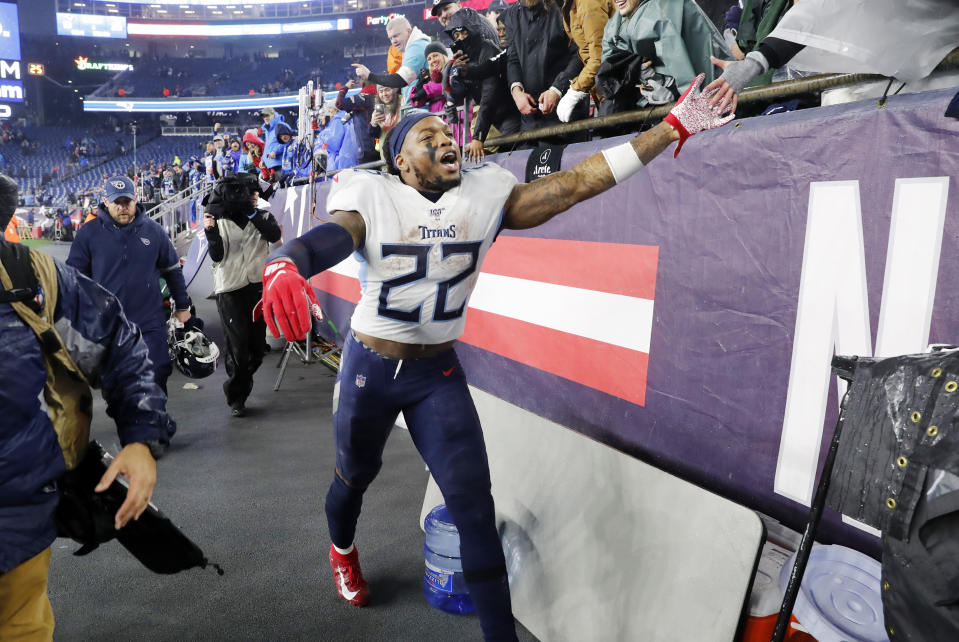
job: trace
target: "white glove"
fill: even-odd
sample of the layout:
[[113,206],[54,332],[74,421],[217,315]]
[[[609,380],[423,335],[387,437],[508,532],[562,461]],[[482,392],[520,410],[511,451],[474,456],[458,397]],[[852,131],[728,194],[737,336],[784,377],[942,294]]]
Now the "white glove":
[[570,119],[573,110],[580,102],[588,97],[589,93],[576,90],[570,87],[558,103],[556,110],[557,115],[561,122],[567,123]]

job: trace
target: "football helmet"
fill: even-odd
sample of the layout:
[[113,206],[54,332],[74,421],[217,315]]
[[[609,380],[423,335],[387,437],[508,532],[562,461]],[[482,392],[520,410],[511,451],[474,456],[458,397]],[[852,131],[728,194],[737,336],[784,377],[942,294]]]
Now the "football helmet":
[[216,344],[212,341],[198,328],[194,326],[187,327],[172,317],[168,323],[168,342],[170,359],[178,370],[188,377],[196,379],[204,378],[212,374],[216,369],[220,352]]

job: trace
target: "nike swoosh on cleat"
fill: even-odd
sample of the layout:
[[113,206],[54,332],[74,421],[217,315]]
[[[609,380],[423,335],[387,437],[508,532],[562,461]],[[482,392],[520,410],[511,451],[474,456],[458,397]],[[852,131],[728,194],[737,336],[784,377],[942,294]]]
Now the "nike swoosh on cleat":
[[359,593],[359,589],[357,590],[351,591],[347,589],[345,579],[341,576],[339,581],[340,583],[340,591],[342,596],[347,600],[351,600]]
[[442,371],[443,375],[448,377],[449,376],[450,376],[455,369],[455,365],[448,370],[446,370]]

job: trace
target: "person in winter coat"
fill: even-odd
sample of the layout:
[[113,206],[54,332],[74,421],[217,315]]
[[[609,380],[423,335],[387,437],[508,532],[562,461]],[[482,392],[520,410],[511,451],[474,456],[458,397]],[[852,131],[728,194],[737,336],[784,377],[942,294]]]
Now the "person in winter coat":
[[226,341],[226,366],[228,378],[223,387],[233,417],[243,417],[246,413],[245,402],[253,388],[253,375],[261,364],[265,349],[265,321],[253,321],[253,309],[262,296],[262,270],[269,252],[269,245],[281,239],[281,232],[277,221],[267,209],[268,203],[260,199],[260,185],[255,177],[245,174],[220,180],[204,203],[204,225],[210,256],[213,262],[214,291]]
[[245,153],[240,162],[240,172],[258,175],[262,175],[261,169],[262,163],[262,156],[264,148],[264,142],[257,135],[255,130],[250,130],[245,133],[243,137],[243,148]]
[[242,156],[241,145],[241,141],[235,138],[230,141],[229,149],[224,156],[224,161],[221,175],[225,176],[238,173]]
[[419,71],[427,67],[425,57],[425,48],[430,41],[430,37],[426,35],[417,27],[413,27],[406,17],[398,16],[389,21],[386,28],[387,34],[392,46],[403,52],[403,63],[396,73],[384,74],[374,74],[364,65],[357,63],[353,64],[357,76],[361,81],[374,83],[394,88],[402,91],[404,104],[408,105],[412,85],[419,75]]
[[[556,108],[566,89],[583,68],[577,49],[568,36],[563,25],[563,14],[553,0],[521,0],[501,15],[506,26],[508,44],[507,53],[507,75],[510,92],[521,118],[521,129],[525,131],[559,123]],[[573,120],[585,117],[588,111],[588,104],[579,103],[571,116]]]
[[562,11],[564,26],[569,37],[576,44],[583,68],[571,83],[557,107],[557,115],[562,122],[570,122],[573,111],[581,102],[589,103],[589,95],[594,86],[595,76],[601,63],[603,34],[607,22],[617,9],[613,0],[563,0]]
[[66,263],[99,283],[119,299],[129,320],[138,326],[148,347],[157,383],[166,393],[166,382],[172,371],[168,350],[166,319],[159,282],[161,275],[166,281],[176,304],[174,315],[181,323],[190,319],[191,300],[187,292],[179,258],[167,234],[159,224],[145,216],[143,206],[136,202],[132,180],[124,176],[115,176],[106,181],[104,202],[99,206],[97,219],[79,228]]
[[[30,263],[40,287],[35,299],[0,301],[0,403],[5,417],[0,435],[0,640],[52,640],[55,622],[47,591],[51,546],[58,534],[54,516],[60,497],[55,485],[69,467],[77,464],[87,443],[89,416],[78,410],[92,402],[88,387],[62,384],[68,372],[101,389],[123,448],[113,460],[99,486],[109,486],[119,472],[130,482],[127,498],[113,519],[117,530],[147,509],[156,480],[155,456],[159,456],[176,428],[166,412],[166,398],[154,380],[147,347],[116,297],[73,268],[37,251],[30,253]],[[7,176],[0,175],[0,225],[5,227],[17,204],[17,184]],[[42,346],[35,327],[22,315],[26,310],[50,324],[61,348],[52,355]],[[47,386],[59,397],[61,412],[55,414],[43,402]],[[1,240],[0,253],[7,257],[25,250]],[[7,276],[6,258],[0,272]]]
[[378,85],[373,114],[370,121],[371,127],[371,134],[377,139],[382,139],[388,131],[397,124],[402,116],[402,108],[401,95],[399,91],[390,87]]
[[358,161],[358,143],[356,136],[355,129],[344,122],[349,113],[338,109],[332,116],[326,127],[318,133],[316,143],[321,149],[325,149],[327,157],[327,171],[347,168],[355,166]]
[[508,93],[506,54],[487,40],[478,36],[475,20],[487,20],[474,12],[463,10],[452,14],[447,31],[469,63],[463,63],[459,55],[451,62],[448,73],[451,95],[458,102],[468,99],[480,107],[473,124],[472,139],[463,149],[464,156],[476,163],[484,158],[483,142],[487,139],[491,126],[495,126],[502,135],[514,133],[520,130],[520,117]]
[[443,71],[449,60],[450,52],[442,43],[434,41],[427,45],[425,50],[427,62],[427,68],[421,70],[410,96],[411,105],[416,108],[425,108],[432,113],[439,113],[443,112],[447,101],[445,96],[443,83],[444,77]]
[[279,169],[279,182],[282,187],[286,187],[293,177],[293,170],[292,157],[287,152],[291,151],[294,147],[293,140],[296,134],[290,125],[285,122],[279,122],[276,127],[277,144],[274,148],[278,154],[281,161]]
[[285,120],[281,114],[277,114],[273,108],[268,107],[261,110],[261,115],[264,123],[261,128],[264,144],[263,158],[262,163],[269,172],[276,172],[281,165],[282,160],[282,149],[277,139],[277,126]]
[[656,91],[661,83],[676,90],[672,92],[676,97],[700,72],[706,75],[705,83],[710,83],[718,74],[710,59],[711,55],[724,59],[732,57],[720,32],[694,0],[625,0],[617,6],[617,12],[609,20],[604,31],[602,45],[602,62],[624,51],[629,54],[644,55],[652,42],[655,49],[651,70],[657,74],[656,80],[648,85],[636,103],[636,107],[670,101],[669,97],[658,99]]
[[351,78],[338,93],[335,103],[336,108],[348,113],[350,117],[348,122],[353,128],[358,147],[357,154],[359,163],[367,163],[379,160],[379,156],[375,146],[375,140],[371,133],[370,120],[376,104],[377,85],[371,84],[365,85],[358,94],[347,96],[348,92],[357,84]]

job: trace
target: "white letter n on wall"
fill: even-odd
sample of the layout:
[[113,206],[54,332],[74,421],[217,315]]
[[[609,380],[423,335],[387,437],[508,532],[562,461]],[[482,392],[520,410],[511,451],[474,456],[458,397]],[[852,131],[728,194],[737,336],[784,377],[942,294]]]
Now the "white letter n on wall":
[[[833,353],[867,356],[872,354],[862,221],[858,181],[811,183],[802,271],[787,399],[774,490],[778,494],[808,505],[811,501],[822,438],[830,376],[830,364]],[[876,356],[924,352],[928,341],[936,285],[949,181],[948,177],[897,180],[881,304]]]

